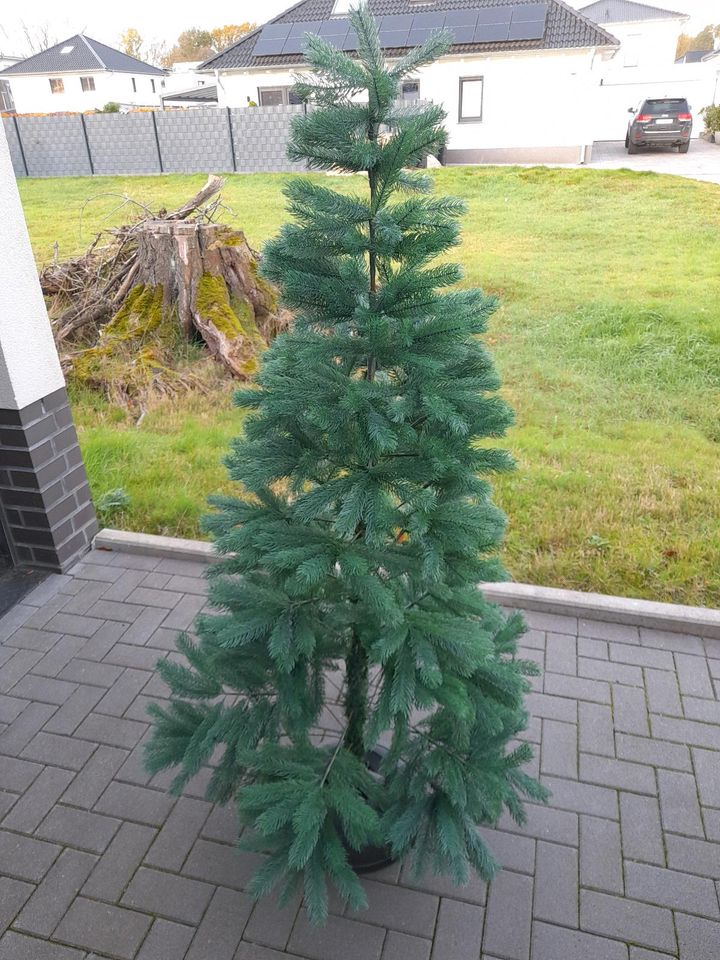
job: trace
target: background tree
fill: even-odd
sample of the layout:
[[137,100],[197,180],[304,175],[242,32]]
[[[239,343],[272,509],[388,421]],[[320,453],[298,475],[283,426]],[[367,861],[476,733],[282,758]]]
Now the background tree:
[[138,30],[134,27],[130,27],[121,34],[120,43],[121,50],[128,55],[140,59],[142,58],[143,40]]
[[211,56],[214,51],[214,40],[211,31],[198,28],[190,28],[179,35],[174,45],[168,50],[163,59],[163,66],[170,67],[175,62],[204,60]]
[[[217,613],[197,620],[198,643],[182,636],[178,644],[188,663],[161,661],[157,668],[172,690],[170,704],[152,708],[155,724],[146,756],[149,771],[179,767],[172,789],[179,793],[222,744],[207,792],[213,802],[235,799],[242,823],[250,827],[244,845],[268,855],[249,888],[258,897],[280,882],[282,900],[302,887],[310,918],[319,923],[327,917],[327,880],[357,909],[366,899],[352,863],[351,852],[385,844],[398,859],[412,853],[417,876],[429,869],[463,884],[472,868],[488,879],[496,866],[476,826],[495,822],[504,810],[523,823],[522,798],[542,799],[545,790],[521,770],[532,754],[529,745],[512,746],[529,719],[522,703],[535,665],[516,658],[523,622],[486,601],[476,584],[504,577],[496,555],[506,522],[491,500],[488,477],[511,468],[511,459],[494,445],[513,418],[496,393],[499,381],[480,337],[497,302],[479,291],[457,288],[461,269],[438,258],[458,243],[462,201],[431,197],[432,179],[415,169],[445,144],[442,108],[398,106],[400,83],[448,49],[449,35],[436,36],[390,65],[384,61],[374,20],[364,7],[352,14],[359,55],[352,59],[316,37],[308,43],[311,74],[297,89],[318,108],[294,120],[289,156],[319,170],[341,169],[365,174],[357,195],[343,195],[307,178],[290,179],[286,191],[293,220],[265,249],[264,275],[280,285],[285,303],[296,312],[295,326],[267,350],[256,387],[238,393],[237,402],[253,411],[226,462],[243,495],[215,499],[218,512],[208,523],[223,559],[212,570],[211,601]],[[331,673],[343,679],[341,730],[332,744],[320,744],[312,733],[333,693]],[[368,752],[382,741],[388,745],[379,780],[369,770]]]
[[244,22],[243,24],[229,24],[211,29],[213,47],[216,52],[222,51],[242,39],[248,33],[255,29],[255,23]]
[[709,23],[697,34],[693,36],[688,34],[682,33],[679,38],[676,53],[676,59],[683,57],[687,52],[696,50],[711,51],[714,49],[715,38],[720,37],[720,24],[714,25]]

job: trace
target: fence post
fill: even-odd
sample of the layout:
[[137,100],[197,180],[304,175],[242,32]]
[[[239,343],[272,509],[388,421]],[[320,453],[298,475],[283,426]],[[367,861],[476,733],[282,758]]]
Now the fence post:
[[227,115],[229,136],[233,169],[233,172],[237,172],[237,163],[235,149],[235,144],[232,120],[231,109],[229,105],[226,109]]
[[155,113],[154,109],[151,114],[154,132],[157,150],[160,172],[160,173],[164,173],[164,168],[163,163],[160,143],[156,119]]
[[14,125],[25,172],[25,176],[29,178],[29,171],[19,126],[17,115],[13,115]]
[[93,162],[91,150],[89,142],[84,114],[80,113],[81,124],[84,138],[87,152],[91,175],[95,174],[94,164]]

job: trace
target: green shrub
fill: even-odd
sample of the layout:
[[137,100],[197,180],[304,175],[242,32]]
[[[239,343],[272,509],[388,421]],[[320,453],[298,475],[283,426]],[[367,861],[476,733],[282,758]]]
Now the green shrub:
[[716,133],[720,132],[720,104],[715,105],[710,105],[705,107],[700,111],[700,115],[703,116],[706,132],[711,133]]

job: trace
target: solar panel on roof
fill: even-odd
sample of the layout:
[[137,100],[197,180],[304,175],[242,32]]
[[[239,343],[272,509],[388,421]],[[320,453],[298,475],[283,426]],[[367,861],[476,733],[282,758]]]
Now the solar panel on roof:
[[254,56],[267,56],[278,55],[282,53],[284,45],[286,41],[282,38],[275,38],[265,39],[261,36],[255,46],[254,51]]
[[351,29],[348,33],[343,42],[342,47],[343,51],[356,51],[358,47],[358,38],[356,32]]
[[443,28],[446,18],[445,12],[439,11],[435,12],[429,12],[414,14],[412,22],[412,29],[425,29],[438,30]]
[[502,41],[507,40],[510,27],[510,23],[500,23],[482,24],[482,23],[477,26],[473,40],[474,43],[484,43]]
[[282,51],[282,55],[291,54],[299,54],[303,52],[305,48],[305,44],[304,37],[300,36],[290,36],[284,43]]
[[547,3],[539,3],[516,4],[513,9],[512,22],[523,22],[545,20],[548,7]]
[[348,19],[336,19],[322,23],[318,34],[322,37],[345,37],[349,29],[350,25]]
[[387,15],[380,18],[379,28],[381,32],[390,30],[394,31],[401,30],[409,30],[412,25],[413,15],[403,14],[398,15]]
[[477,11],[478,15],[477,21],[478,25],[485,23],[510,23],[512,16],[513,7],[509,5],[483,8]]
[[279,39],[285,39],[289,36],[292,24],[268,24],[262,29],[261,39],[265,40],[281,38]]
[[429,28],[420,28],[418,29],[414,28],[410,30],[408,37],[408,46],[417,46],[422,44],[428,40],[432,36],[435,31]]
[[380,38],[381,46],[385,48],[400,48],[408,46],[409,29],[402,30],[380,31]]
[[445,27],[451,27],[457,25],[466,25],[471,24],[474,26],[477,21],[478,13],[478,9],[465,9],[461,10],[448,11],[445,15]]
[[297,22],[292,24],[289,36],[292,37],[302,37],[306,32],[317,33],[322,25],[323,21],[315,21]]
[[508,37],[509,40],[537,40],[543,38],[545,30],[545,19],[533,21],[513,22],[510,26]]

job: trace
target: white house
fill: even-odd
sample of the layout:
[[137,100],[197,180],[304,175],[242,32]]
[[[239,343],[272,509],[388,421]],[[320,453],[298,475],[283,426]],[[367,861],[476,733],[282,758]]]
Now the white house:
[[[13,112],[15,108],[9,81],[0,79],[0,112]],[[0,72],[9,67],[19,62],[23,58],[11,56],[0,53]]]
[[0,71],[0,80],[9,81],[16,112],[21,113],[41,113],[78,112],[102,108],[107,102],[116,102],[123,106],[160,106],[165,71],[128,55],[82,34],[78,34],[58,44]]
[[[596,65],[616,51],[619,42],[607,31],[559,0],[473,0],[369,0],[369,7],[379,18],[381,41],[391,57],[423,41],[436,28],[450,29],[456,42],[440,61],[420,71],[403,89],[405,99],[427,99],[443,105],[448,115],[449,144],[445,160],[449,163],[521,161],[573,162],[588,157],[593,138],[586,109],[587,93],[595,81]],[[347,15],[352,0],[304,0],[204,63],[199,69],[216,75],[219,104],[236,107],[255,103],[268,106],[293,103],[293,76],[302,65],[303,34],[314,31],[350,53],[354,48]]]
[[629,107],[636,107],[645,97],[686,97],[695,117],[693,133],[698,136],[704,127],[697,114],[702,107],[715,102],[718,89],[717,80],[720,70],[707,63],[675,63],[675,57],[678,39],[688,19],[686,14],[629,0],[597,0],[579,12],[616,36],[621,44],[615,56],[599,64],[595,72],[596,81],[589,104],[595,117],[594,140],[620,140],[625,137]]

